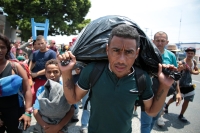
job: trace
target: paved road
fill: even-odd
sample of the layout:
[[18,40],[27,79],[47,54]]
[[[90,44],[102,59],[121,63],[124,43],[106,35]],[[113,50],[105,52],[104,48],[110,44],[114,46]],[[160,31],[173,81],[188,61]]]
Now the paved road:
[[[159,126],[155,125],[151,133],[164,133],[162,132],[169,133],[200,133],[200,96],[200,75],[196,76],[193,76],[193,83],[195,83],[197,87],[196,88],[196,94],[194,100],[194,102],[190,103],[188,108],[184,116],[188,119],[189,122],[187,123],[180,122],[178,118],[177,118],[179,113],[181,109],[181,105],[177,107],[176,106],[174,103],[169,106],[169,113],[164,115],[165,125],[164,127],[157,127]],[[140,133],[140,116],[136,117],[133,117],[132,124],[133,133]],[[71,124],[69,128],[69,133],[80,133],[80,120],[79,122]],[[25,133],[33,133],[33,128],[35,123],[36,123],[34,118],[33,118],[31,126]],[[79,115],[79,120],[82,112],[82,111],[83,110],[80,110]],[[140,114],[140,108],[138,108],[138,114]],[[170,98],[168,97],[166,101]]]

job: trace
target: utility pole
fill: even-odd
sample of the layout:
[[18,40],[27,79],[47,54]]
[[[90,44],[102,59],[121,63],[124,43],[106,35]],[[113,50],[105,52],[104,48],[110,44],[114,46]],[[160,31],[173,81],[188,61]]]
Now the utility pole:
[[[181,10],[181,14],[180,23],[179,29],[178,42],[178,49],[180,49],[180,35],[181,31],[180,33],[181,29],[181,25],[182,17],[182,12]],[[179,52],[178,54],[178,57],[177,57],[179,61]]]
[[181,27],[182,16],[182,12],[181,10],[181,15],[179,28],[179,33],[178,38],[179,48],[180,46],[180,39]]

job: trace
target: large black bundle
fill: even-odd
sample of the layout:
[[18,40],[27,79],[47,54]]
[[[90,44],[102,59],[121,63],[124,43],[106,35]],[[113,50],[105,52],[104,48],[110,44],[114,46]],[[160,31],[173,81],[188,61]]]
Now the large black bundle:
[[150,73],[157,74],[158,68],[158,63],[162,63],[162,59],[161,55],[159,51],[153,43],[145,34],[136,23],[132,20],[126,17],[122,16],[118,16],[114,15],[115,16],[108,16],[102,17],[93,21],[84,28],[78,36],[73,46],[70,50],[71,50],[74,55],[75,55],[77,60],[83,62],[90,62],[93,60],[97,61],[102,60],[107,60],[106,47],[109,37],[110,34],[112,29],[118,25],[123,24],[127,24],[132,26],[136,28],[140,35],[140,52],[135,64]]

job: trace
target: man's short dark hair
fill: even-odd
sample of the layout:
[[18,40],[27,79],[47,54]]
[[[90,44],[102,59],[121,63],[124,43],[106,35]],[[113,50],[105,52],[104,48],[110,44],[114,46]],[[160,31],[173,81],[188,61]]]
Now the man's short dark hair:
[[129,39],[135,39],[136,41],[137,48],[139,47],[139,43],[140,39],[138,31],[133,27],[129,25],[125,24],[120,24],[122,25],[119,25],[112,29],[108,42],[108,45],[110,45],[110,43],[113,37],[115,36]]
[[52,60],[48,60],[45,65],[45,69],[46,69],[48,65],[54,64],[54,65],[58,66],[58,61],[55,59],[50,59]]
[[37,40],[33,40],[33,47],[35,45],[36,41]]
[[154,36],[154,40],[155,38],[155,36],[159,34],[165,34],[166,36],[167,41],[168,40],[168,36],[165,32],[161,31],[159,31],[155,33]]
[[46,41],[47,40],[43,37],[45,36],[39,35],[38,35],[36,39],[36,42],[38,40],[42,40],[42,39]]

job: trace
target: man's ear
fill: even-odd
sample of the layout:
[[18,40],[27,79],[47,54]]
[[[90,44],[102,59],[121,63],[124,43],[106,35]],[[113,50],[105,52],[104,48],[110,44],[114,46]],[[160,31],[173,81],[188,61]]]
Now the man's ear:
[[139,47],[136,51],[136,53],[135,60],[137,58],[139,54],[140,49]]
[[155,42],[153,41],[156,41],[152,39],[152,41],[155,45]]
[[106,46],[106,52],[108,56],[108,43]]

